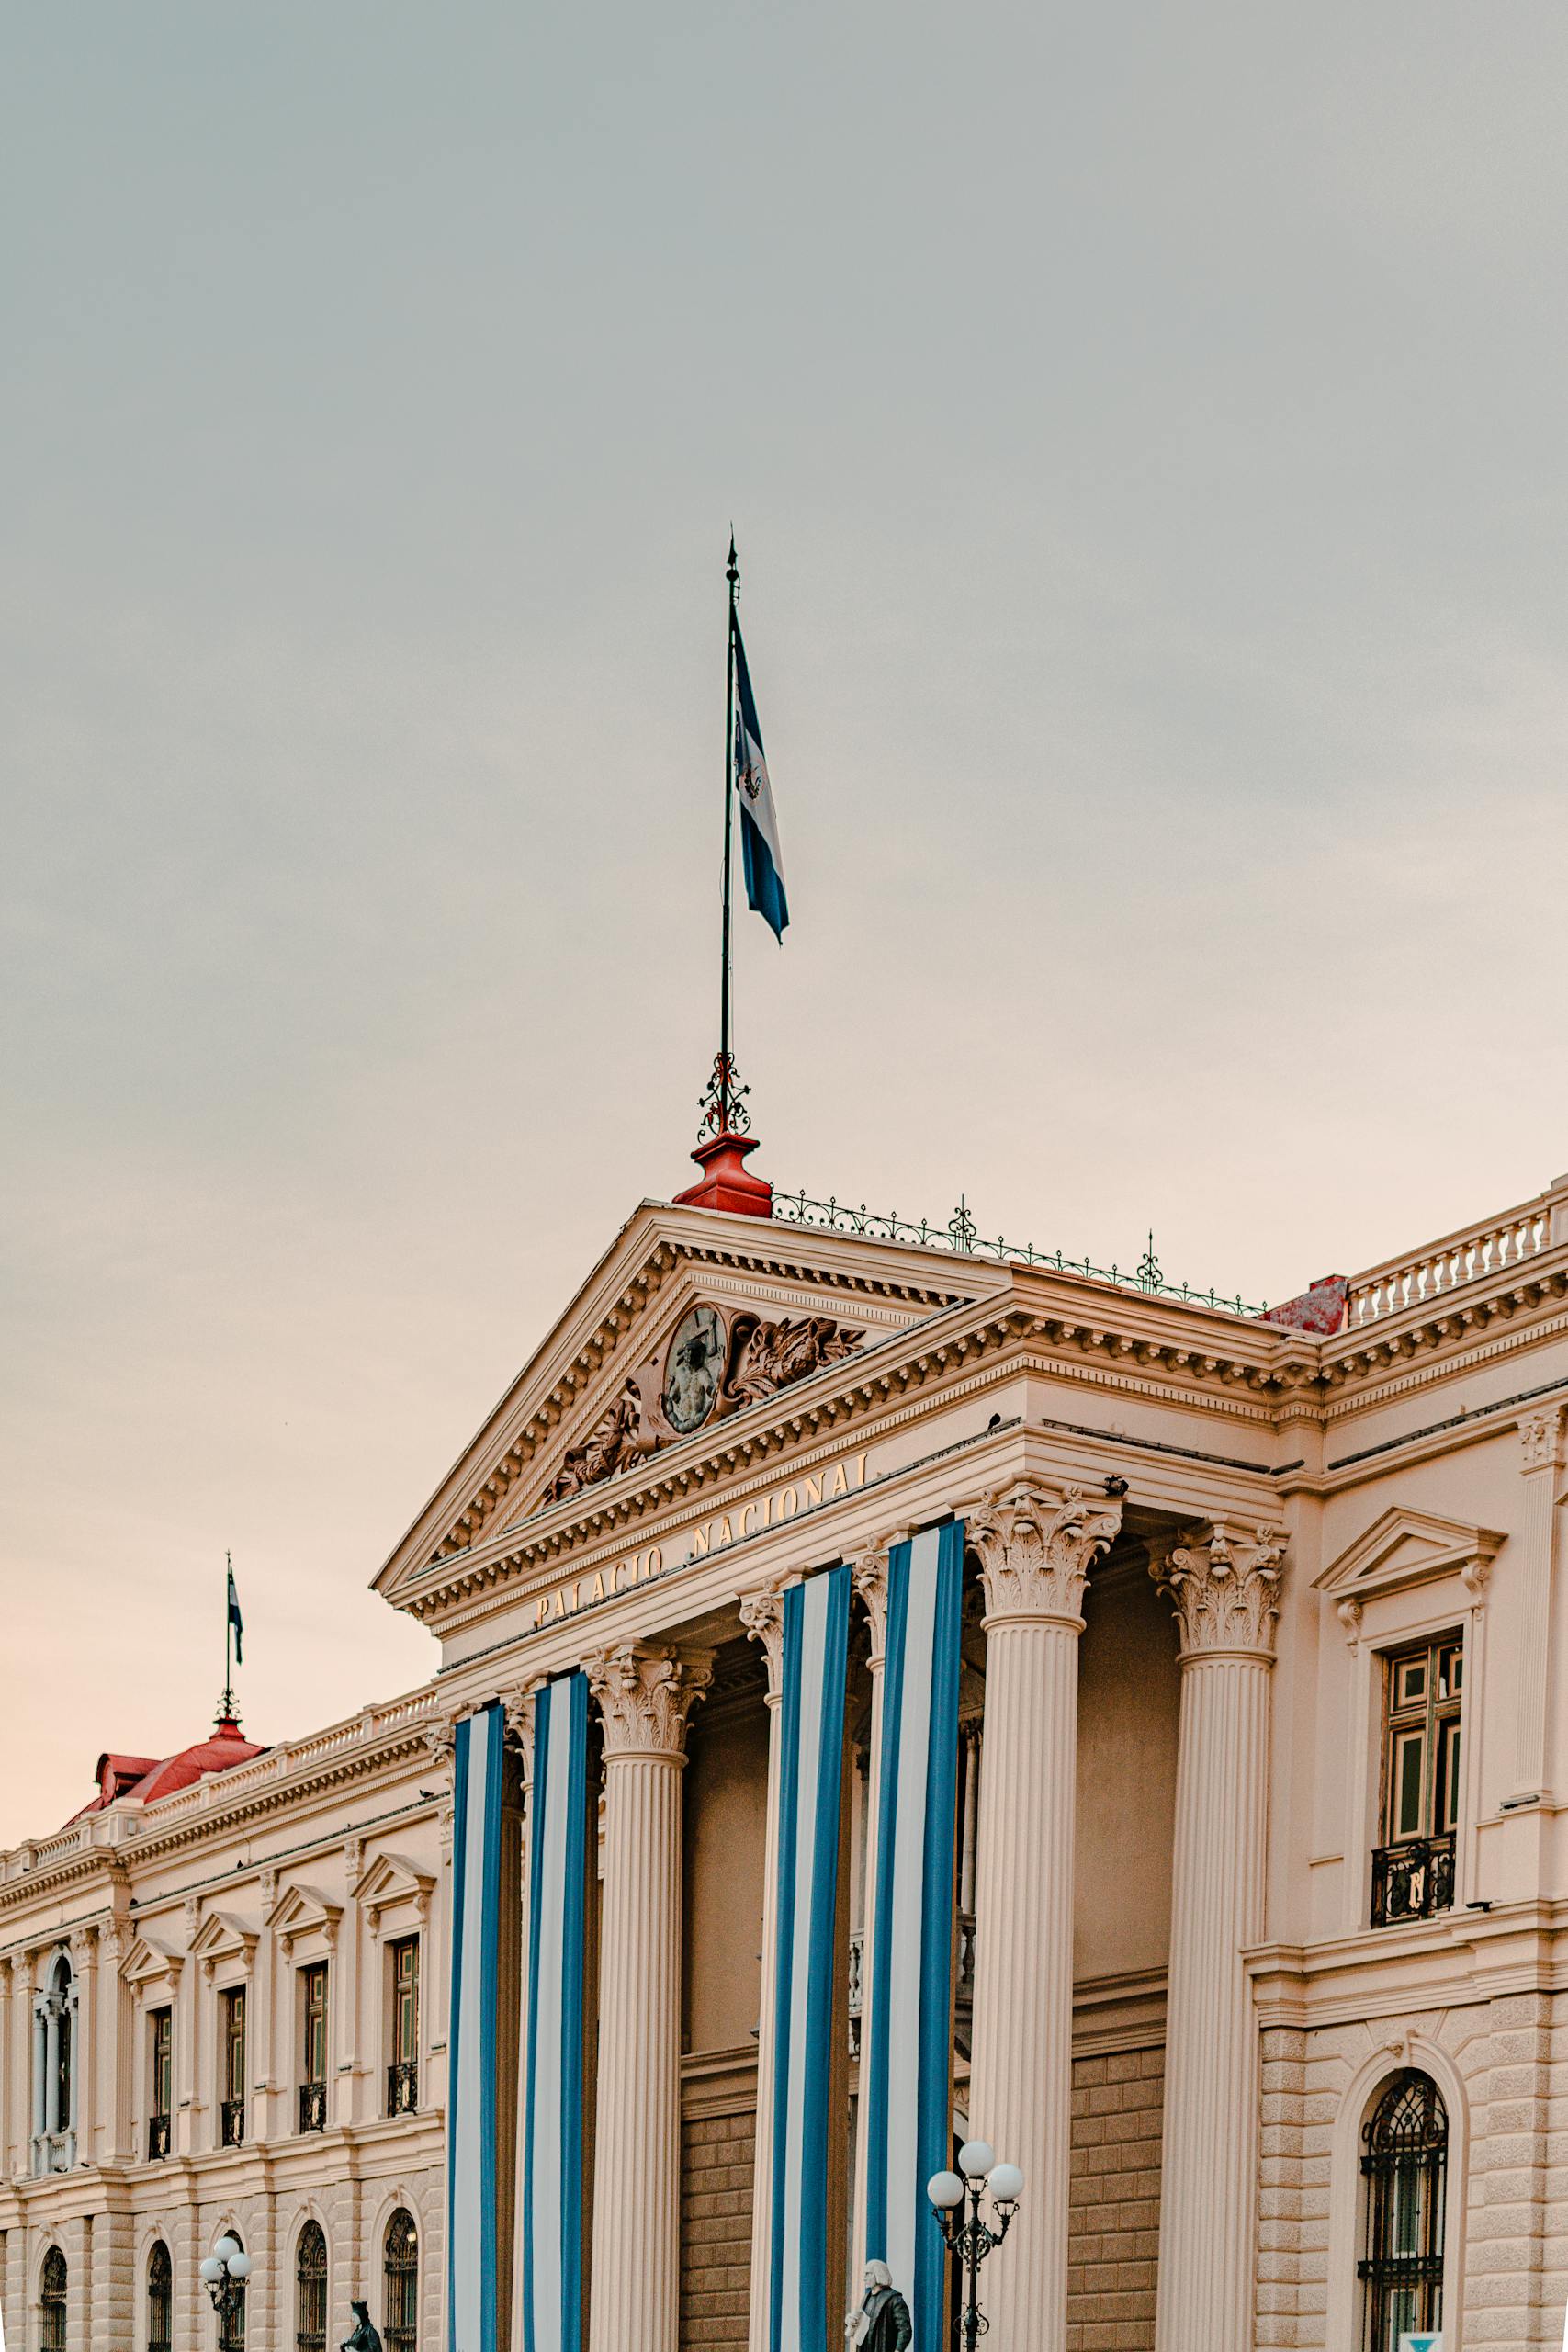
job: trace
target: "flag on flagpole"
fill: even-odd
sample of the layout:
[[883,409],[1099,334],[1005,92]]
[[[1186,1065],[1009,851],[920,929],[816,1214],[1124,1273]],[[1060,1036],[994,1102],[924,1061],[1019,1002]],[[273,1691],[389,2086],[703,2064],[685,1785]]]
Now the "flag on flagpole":
[[737,698],[734,735],[735,784],[740,814],[744,873],[749,905],[765,919],[779,941],[789,920],[776,819],[760,729],[738,617],[732,617]]
[[227,1605],[228,1623],[234,1634],[234,1657],[236,1664],[243,1663],[243,1621],[235,1580],[230,1560],[228,1567]]

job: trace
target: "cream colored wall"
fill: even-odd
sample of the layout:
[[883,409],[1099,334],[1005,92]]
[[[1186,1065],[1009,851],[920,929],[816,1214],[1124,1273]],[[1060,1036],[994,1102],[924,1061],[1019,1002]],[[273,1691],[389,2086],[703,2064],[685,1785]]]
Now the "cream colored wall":
[[754,1702],[693,1725],[684,1780],[685,1829],[683,2048],[690,2052],[751,2048],[758,2020],[768,1762],[769,1717],[760,1692]]
[[1089,1586],[1079,1652],[1075,1974],[1079,1980],[1164,1968],[1168,1950],[1179,1699],[1175,1623],[1140,1560]]

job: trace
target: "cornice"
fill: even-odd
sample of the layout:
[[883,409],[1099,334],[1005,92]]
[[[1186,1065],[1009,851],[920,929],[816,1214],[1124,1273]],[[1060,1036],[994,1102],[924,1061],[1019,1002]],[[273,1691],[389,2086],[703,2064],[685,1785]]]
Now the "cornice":
[[[1483,1280],[1435,1295],[1430,1303],[1406,1309],[1402,1315],[1355,1328],[1321,1341],[1321,1380],[1329,1391],[1358,1384],[1357,1401],[1339,1409],[1359,1409],[1377,1399],[1376,1382],[1395,1366],[1407,1365],[1412,1358],[1442,1350],[1440,1364],[1422,1367],[1427,1378],[1439,1378],[1508,1348],[1507,1340],[1494,1340],[1491,1349],[1474,1349],[1469,1335],[1568,1295],[1568,1250],[1558,1250],[1554,1266],[1535,1259],[1528,1275],[1501,1274],[1489,1284]],[[1536,1325],[1511,1339],[1513,1346],[1532,1344],[1568,1327],[1568,1317],[1560,1317],[1545,1328]]]

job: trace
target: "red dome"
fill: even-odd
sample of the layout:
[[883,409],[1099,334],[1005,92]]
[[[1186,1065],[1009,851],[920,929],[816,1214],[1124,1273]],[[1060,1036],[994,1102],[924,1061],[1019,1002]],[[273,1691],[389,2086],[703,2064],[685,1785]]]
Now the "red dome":
[[221,1717],[205,1739],[164,1759],[152,1759],[108,1752],[99,1758],[96,1772],[99,1793],[71,1818],[77,1821],[126,1796],[147,1804],[192,1785],[207,1775],[224,1772],[265,1752],[265,1747],[247,1741],[231,1717]]

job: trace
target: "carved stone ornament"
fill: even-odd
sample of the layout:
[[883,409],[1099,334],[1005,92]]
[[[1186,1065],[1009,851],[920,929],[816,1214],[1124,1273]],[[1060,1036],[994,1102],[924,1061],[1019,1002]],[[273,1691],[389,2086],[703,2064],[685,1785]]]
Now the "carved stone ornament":
[[457,1715],[447,1713],[424,1727],[423,1737],[435,1771],[450,1774],[454,1769],[455,1762]]
[[717,1307],[699,1304],[687,1313],[664,1354],[631,1373],[578,1444],[570,1448],[542,1498],[543,1504],[566,1498],[631,1468],[678,1439],[762,1399],[853,1353],[866,1335],[822,1314],[768,1321],[750,1312],[735,1313],[727,1323]]
[[499,1693],[503,1711],[506,1736],[515,1747],[521,1755],[523,1777],[525,1786],[532,1782],[535,1725],[535,1698],[547,1678],[536,1676],[523,1684]]
[[739,1615],[750,1637],[762,1645],[766,1663],[769,1702],[776,1704],[782,1694],[782,1656],[784,1606],[784,1596],[788,1585],[800,1580],[797,1572],[793,1571],[739,1597]]
[[683,1758],[686,1728],[692,1708],[706,1690],[713,1677],[713,1653],[632,1645],[598,1652],[582,1662],[602,1716],[605,1759],[637,1756]]
[[1560,1406],[1526,1413],[1520,1417],[1518,1427],[1522,1455],[1521,1469],[1527,1473],[1540,1469],[1556,1467],[1563,1414]]
[[1271,1659],[1285,1546],[1281,1531],[1258,1528],[1247,1536],[1234,1534],[1221,1522],[1213,1522],[1151,1554],[1150,1572],[1160,1589],[1171,1598],[1180,1631],[1182,1660],[1211,1654],[1241,1653]]
[[1056,1492],[1026,1482],[988,1497],[964,1514],[966,1542],[979,1554],[983,1570],[987,1626],[1014,1621],[1046,1620],[1081,1626],[1083,1596],[1093,1560],[1111,1546],[1121,1528],[1123,1507],[1120,1497],[1089,1496],[1074,1486]]

